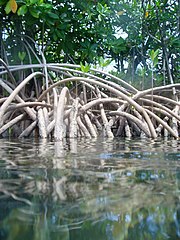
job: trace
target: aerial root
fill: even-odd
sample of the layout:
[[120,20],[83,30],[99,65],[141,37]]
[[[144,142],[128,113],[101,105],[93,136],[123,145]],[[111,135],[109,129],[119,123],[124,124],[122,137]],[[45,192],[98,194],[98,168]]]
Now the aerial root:
[[[176,84],[159,87],[153,89],[153,96],[151,95],[152,89],[148,89],[143,91],[139,91],[124,81],[107,73],[94,69],[90,69],[89,73],[82,73],[78,65],[62,64],[46,64],[47,71],[45,76],[41,73],[43,66],[42,64],[31,65],[23,66],[23,71],[28,73],[30,69],[36,68],[41,70],[29,74],[20,84],[16,86],[14,80],[17,72],[22,70],[19,65],[17,68],[5,67],[3,72],[0,75],[0,85],[2,89],[0,101],[0,136],[4,137],[8,136],[27,137],[53,138],[57,141],[61,141],[67,137],[71,139],[80,137],[93,138],[100,136],[111,138],[124,136],[130,138],[135,136],[155,138],[159,136],[171,136],[177,139],[180,134],[180,102],[176,101],[171,98],[172,94],[167,97],[163,90],[167,90],[171,93],[173,88],[180,89],[180,84]],[[37,81],[41,82],[42,90],[38,93],[35,84]],[[4,80],[8,76],[10,76],[11,84]],[[54,84],[49,74],[52,76],[53,71]],[[42,85],[45,77],[46,86]],[[47,83],[48,77],[50,82]]]

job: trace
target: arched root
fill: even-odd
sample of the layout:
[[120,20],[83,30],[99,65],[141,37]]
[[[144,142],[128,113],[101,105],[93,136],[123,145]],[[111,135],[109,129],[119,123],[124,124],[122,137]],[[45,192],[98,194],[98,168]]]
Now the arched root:
[[[153,88],[153,101],[150,96],[152,89],[148,89],[143,91],[139,91],[122,80],[111,75],[91,68],[90,73],[83,73],[77,69],[80,65],[58,64],[46,64],[45,75],[46,87],[37,98],[33,99],[28,84],[31,80],[32,86],[35,82],[34,79],[38,77],[45,77],[40,71],[32,73],[28,76],[17,86],[14,89],[7,85],[6,81],[3,81],[3,76],[11,74],[15,71],[20,71],[23,69],[24,73],[28,69],[33,69],[33,65],[25,66],[18,66],[15,68],[4,69],[0,74],[0,84],[4,91],[6,91],[6,96],[2,95],[0,99],[0,137],[5,133],[8,134],[8,129],[12,129],[14,125],[19,127],[22,131],[18,137],[37,136],[43,138],[53,138],[57,141],[61,141],[66,137],[74,139],[78,137],[95,138],[101,135],[110,138],[121,136],[125,136],[129,138],[133,136],[144,136],[155,138],[161,134],[168,135],[178,138],[180,130],[180,103],[162,94],[165,89],[180,88],[180,84],[176,84]],[[56,78],[56,82],[52,84],[52,78],[48,79],[48,71],[54,71]],[[37,63],[34,67],[42,69],[43,65]],[[37,85],[32,90],[36,92]],[[13,83],[14,75],[11,79]],[[116,83],[111,81],[116,80]]]

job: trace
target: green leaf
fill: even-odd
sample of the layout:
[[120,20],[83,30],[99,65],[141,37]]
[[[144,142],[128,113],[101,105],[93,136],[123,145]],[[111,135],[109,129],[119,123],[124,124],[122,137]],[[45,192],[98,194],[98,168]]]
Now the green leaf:
[[153,62],[154,67],[156,67],[156,66],[158,63],[158,58],[156,57]]
[[84,66],[82,62],[80,62],[81,70],[82,72],[87,73],[90,69],[90,65],[86,63],[85,64]]
[[17,13],[19,17],[20,16],[25,15],[27,13],[28,9],[26,5],[24,5],[19,8]]
[[154,67],[157,65],[158,61],[159,49],[155,50],[157,51],[151,50],[149,51],[149,55],[153,64]]
[[33,4],[40,2],[37,0],[30,0],[30,3]]
[[100,67],[106,67],[113,61],[110,59],[105,60],[102,56],[101,56],[98,60]]
[[158,49],[154,51],[153,49],[149,51],[149,55],[152,62],[152,66],[153,68],[157,66],[156,65],[158,64],[158,61],[159,49]]
[[5,0],[1,0],[0,2],[0,6],[4,5],[7,1]]
[[101,15],[99,14],[98,16],[98,20],[101,21],[102,21]]
[[49,17],[53,19],[58,20],[59,18],[60,17],[56,14],[51,12],[48,12]]
[[180,42],[178,37],[178,39],[176,38],[174,39],[173,39],[171,43],[172,47],[180,49]]
[[52,4],[42,3],[38,5],[38,6],[47,10],[50,9],[52,9],[52,5],[50,5]]
[[35,18],[39,18],[40,11],[37,9],[33,8],[29,8],[30,14]]
[[9,14],[11,12],[11,8],[10,1],[8,1],[6,5],[5,10],[6,14]]
[[51,27],[54,26],[55,23],[53,22],[55,21],[50,18],[47,18],[46,21],[47,25]]
[[103,12],[103,8],[102,4],[98,3],[97,6],[97,11],[102,14]]
[[57,41],[58,39],[58,37],[54,31],[53,36],[54,41]]
[[18,56],[21,61],[23,61],[24,60],[26,56],[26,52],[18,52]]
[[159,54],[159,49],[157,49],[154,53],[154,57],[156,58]]
[[149,53],[149,55],[152,61],[154,61],[155,56],[154,55],[154,50],[150,50]]
[[64,36],[63,32],[58,30],[59,29],[55,29],[55,31],[56,35],[60,38],[63,38],[63,34]]

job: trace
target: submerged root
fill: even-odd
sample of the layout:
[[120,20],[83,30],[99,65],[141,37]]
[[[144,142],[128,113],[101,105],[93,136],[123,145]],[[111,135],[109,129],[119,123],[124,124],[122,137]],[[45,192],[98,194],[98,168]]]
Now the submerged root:
[[[100,135],[108,138],[112,138],[118,136],[124,136],[129,138],[133,136],[146,136],[152,138],[159,136],[171,136],[175,138],[179,138],[180,132],[180,102],[171,98],[171,93],[168,98],[164,91],[165,90],[172,92],[173,88],[180,89],[180,84],[176,84],[159,87],[153,89],[153,98],[150,94],[152,89],[148,89],[143,91],[139,91],[121,79],[96,69],[90,69],[89,73],[80,72],[80,66],[67,64],[46,64],[46,66],[37,63],[36,65],[19,66],[11,68],[6,66],[0,74],[0,85],[2,90],[0,94],[0,136],[4,137],[8,136],[27,137],[31,136],[43,138],[53,138],[57,141],[62,141],[65,137],[74,138],[80,137],[95,138]],[[27,73],[27,77],[18,85],[14,84],[18,72],[22,70]],[[39,93],[35,84],[38,80],[42,90]],[[39,69],[39,71],[31,73],[29,71],[34,68]],[[11,82],[9,85],[6,79],[9,75]],[[46,75],[41,73],[46,67]]]

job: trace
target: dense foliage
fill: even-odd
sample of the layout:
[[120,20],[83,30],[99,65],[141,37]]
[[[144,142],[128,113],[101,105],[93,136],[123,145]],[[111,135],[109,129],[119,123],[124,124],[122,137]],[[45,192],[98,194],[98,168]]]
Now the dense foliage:
[[179,64],[180,60],[179,43],[180,21],[179,17],[180,7],[180,0],[123,0],[119,1],[115,0],[88,0],[84,1],[74,0],[0,0],[0,55],[7,63],[12,64],[34,63],[38,61],[37,54],[37,46],[44,53],[47,62],[66,62],[79,64],[80,62],[84,63],[99,64],[102,68],[110,62],[109,59],[114,60],[117,71],[117,73],[133,82],[140,79],[144,88],[144,80],[147,79],[151,72],[154,72],[153,76],[154,84],[166,84],[175,82],[179,82]]

